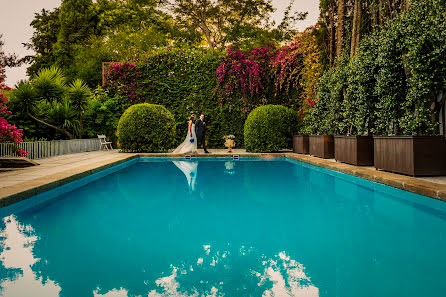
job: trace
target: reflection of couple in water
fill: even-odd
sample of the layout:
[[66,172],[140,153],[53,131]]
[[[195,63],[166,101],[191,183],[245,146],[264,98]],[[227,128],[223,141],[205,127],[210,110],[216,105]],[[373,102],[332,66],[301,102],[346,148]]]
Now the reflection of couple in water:
[[[189,189],[191,192],[195,191],[195,186],[197,175],[198,163],[200,162],[196,161],[173,161],[174,164],[183,172],[187,179],[188,183]],[[229,175],[233,175],[235,172],[235,162],[231,161],[228,161],[224,163],[225,167],[225,171],[224,169],[225,174]]]
[[191,191],[195,191],[195,186],[197,174],[198,162],[190,161],[173,161],[173,162],[185,175],[187,179],[190,192]]

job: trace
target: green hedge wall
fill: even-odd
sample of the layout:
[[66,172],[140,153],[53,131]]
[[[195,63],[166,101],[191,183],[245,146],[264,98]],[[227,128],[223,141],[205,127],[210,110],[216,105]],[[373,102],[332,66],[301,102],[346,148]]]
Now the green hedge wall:
[[216,77],[216,70],[221,62],[221,53],[202,50],[175,50],[163,52],[131,65],[121,71],[122,76],[114,79],[115,83],[107,84],[106,89],[110,96],[127,97],[129,104],[145,102],[164,106],[171,112],[175,120],[176,137],[174,147],[182,142],[186,136],[187,122],[191,114],[196,114],[197,118],[202,111],[205,115],[207,124],[207,141],[209,147],[224,147],[223,135],[232,134],[236,136],[237,147],[243,147],[243,127],[247,114],[236,103],[231,106],[226,104],[221,106],[214,93],[217,84]]

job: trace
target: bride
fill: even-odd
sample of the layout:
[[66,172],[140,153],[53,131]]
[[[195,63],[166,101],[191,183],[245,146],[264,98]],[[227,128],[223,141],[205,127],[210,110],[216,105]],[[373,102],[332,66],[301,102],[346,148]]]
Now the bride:
[[196,152],[197,150],[197,141],[195,133],[195,122],[196,118],[194,114],[192,114],[189,120],[188,125],[188,129],[186,138],[183,142],[183,143],[178,146],[173,152],[174,153],[181,154],[185,153]]

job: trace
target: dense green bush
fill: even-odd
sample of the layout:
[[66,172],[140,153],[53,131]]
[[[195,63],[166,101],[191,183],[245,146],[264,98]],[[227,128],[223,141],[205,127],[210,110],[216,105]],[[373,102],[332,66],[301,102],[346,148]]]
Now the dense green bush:
[[266,105],[254,109],[249,115],[244,125],[245,147],[247,151],[254,152],[269,152],[278,151],[282,149],[292,147],[292,141],[293,135],[297,133],[299,124],[298,113],[292,109],[279,105]]
[[308,117],[306,129],[312,134],[343,134],[366,135],[371,133],[377,135],[430,135],[439,133],[439,114],[446,101],[446,76],[446,0],[415,0],[411,2],[410,10],[402,13],[388,23],[380,30],[362,39],[358,55],[349,61],[341,62],[334,68],[324,74],[319,85],[318,101]]
[[97,137],[97,134],[103,134],[107,136],[109,140],[116,144],[117,140],[116,131],[118,122],[120,117],[129,105],[128,100],[119,96],[110,96],[107,91],[103,90],[100,86],[92,93],[89,104],[84,116],[84,124],[85,134],[89,137]]
[[343,106],[344,95],[347,87],[347,75],[350,67],[347,56],[342,56],[338,61],[338,67],[333,68],[326,72],[322,77],[319,85],[317,97],[318,99],[316,103],[309,113],[309,119],[306,121],[308,124],[306,132],[317,135],[330,135],[339,134],[341,129]]
[[166,152],[168,149],[173,148],[175,136],[175,124],[173,116],[167,109],[160,105],[144,103],[130,106],[122,115],[118,123],[118,127],[117,131],[118,141],[122,150],[126,151],[143,152]]

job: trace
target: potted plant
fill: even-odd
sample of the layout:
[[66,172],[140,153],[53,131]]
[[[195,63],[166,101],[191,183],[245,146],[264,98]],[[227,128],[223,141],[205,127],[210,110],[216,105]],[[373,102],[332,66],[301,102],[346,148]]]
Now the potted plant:
[[230,153],[232,152],[232,148],[235,147],[236,143],[235,142],[235,136],[233,135],[226,135],[223,137],[225,140],[225,147],[229,148],[228,149],[228,153]]

